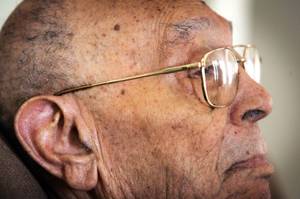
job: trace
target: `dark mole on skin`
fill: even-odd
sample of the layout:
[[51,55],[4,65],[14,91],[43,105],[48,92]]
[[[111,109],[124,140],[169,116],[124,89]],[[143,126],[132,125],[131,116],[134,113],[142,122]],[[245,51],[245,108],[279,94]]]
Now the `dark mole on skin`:
[[122,89],[121,91],[121,95],[124,95],[125,93],[125,89]]
[[118,24],[117,23],[114,27],[115,32],[116,31],[119,31],[120,29],[120,25]]

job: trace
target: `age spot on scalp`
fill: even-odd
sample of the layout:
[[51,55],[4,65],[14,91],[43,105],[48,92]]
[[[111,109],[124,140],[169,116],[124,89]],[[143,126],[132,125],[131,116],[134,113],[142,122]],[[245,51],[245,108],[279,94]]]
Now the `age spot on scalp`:
[[117,23],[114,27],[115,32],[116,31],[119,31],[120,29],[120,25],[118,24]]

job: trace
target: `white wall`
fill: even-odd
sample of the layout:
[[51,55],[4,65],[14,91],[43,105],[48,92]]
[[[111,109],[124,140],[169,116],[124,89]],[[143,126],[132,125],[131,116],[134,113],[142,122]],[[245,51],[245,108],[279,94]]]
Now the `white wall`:
[[280,185],[286,193],[286,199],[300,199],[300,110],[299,106],[300,96],[300,20],[300,0],[255,0],[253,18],[253,34],[254,42],[258,44],[263,55],[264,55],[263,82],[272,95],[274,102],[273,114],[261,124],[265,132],[265,136],[268,142],[271,156],[276,165],[276,167],[281,184]]
[[1,28],[4,23],[6,19],[11,12],[16,6],[17,5],[23,0],[0,0],[0,26]]
[[250,43],[252,40],[251,28],[252,20],[252,12],[253,0],[206,0],[207,4],[215,10],[216,12],[232,22],[233,24],[233,41],[235,44],[239,44]]

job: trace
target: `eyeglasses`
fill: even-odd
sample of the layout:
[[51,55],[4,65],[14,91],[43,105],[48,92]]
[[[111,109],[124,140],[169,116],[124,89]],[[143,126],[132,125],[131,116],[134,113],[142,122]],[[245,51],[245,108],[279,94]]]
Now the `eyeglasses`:
[[173,73],[184,71],[192,71],[192,76],[197,76],[201,79],[201,83],[196,83],[195,89],[202,90],[197,93],[203,93],[205,99],[209,106],[216,108],[220,108],[228,106],[232,103],[236,96],[238,88],[239,76],[239,65],[241,65],[249,76],[254,80],[259,83],[260,79],[260,75],[261,59],[258,50],[252,45],[237,45],[230,47],[218,48],[207,53],[203,56],[200,62],[177,66],[163,68],[159,70],[137,75],[111,80],[88,84],[62,90],[53,94],[58,96],[65,94],[99,86],[132,80],[147,77]]

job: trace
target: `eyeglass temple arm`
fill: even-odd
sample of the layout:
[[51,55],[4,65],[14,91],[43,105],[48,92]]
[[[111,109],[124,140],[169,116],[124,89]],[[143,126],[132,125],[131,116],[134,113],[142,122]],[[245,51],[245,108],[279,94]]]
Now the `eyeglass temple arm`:
[[116,79],[107,81],[100,82],[92,84],[89,84],[71,88],[65,89],[58,92],[54,93],[54,95],[59,96],[68,93],[72,92],[86,89],[94,87],[99,86],[110,84],[127,81],[131,80],[138,79],[146,77],[155,76],[163,74],[167,74],[174,73],[191,69],[199,67],[200,63],[198,62],[196,63],[189,64],[178,66],[164,68],[160,70],[146,73],[138,75],[131,76],[123,78]]

